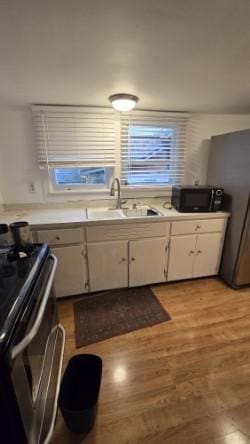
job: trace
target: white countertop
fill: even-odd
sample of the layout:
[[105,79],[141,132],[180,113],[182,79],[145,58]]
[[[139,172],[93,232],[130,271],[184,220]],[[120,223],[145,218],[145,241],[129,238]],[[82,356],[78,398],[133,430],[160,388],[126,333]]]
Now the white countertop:
[[230,214],[225,212],[192,213],[181,213],[173,209],[166,209],[162,207],[162,205],[151,206],[155,208],[161,212],[163,216],[127,217],[120,219],[87,220],[86,215],[86,208],[56,208],[20,210],[7,211],[0,213],[0,223],[4,223],[9,224],[16,221],[27,221],[32,228],[57,226],[70,225],[83,225],[87,224],[96,225],[139,222],[171,221],[176,220],[200,219],[221,218],[225,218],[230,216]]
[[27,221],[31,226],[48,225],[73,224],[77,224],[82,223],[86,220],[86,213],[85,209],[77,208],[73,208],[59,209],[57,208],[53,209],[48,209],[24,210],[6,211],[0,214],[0,223],[5,223],[9,224],[16,221]]

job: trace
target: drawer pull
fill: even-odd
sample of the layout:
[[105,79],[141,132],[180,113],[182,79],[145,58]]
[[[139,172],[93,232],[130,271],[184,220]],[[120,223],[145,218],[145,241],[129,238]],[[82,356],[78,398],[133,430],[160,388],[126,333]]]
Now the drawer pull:
[[135,261],[135,258],[133,257],[132,256],[131,261]]
[[189,255],[190,257],[193,253],[194,255],[194,251],[192,250],[190,250]]
[[126,258],[122,258],[122,262],[126,262]]
[[60,236],[56,236],[56,240],[60,240]]
[[199,225],[197,225],[195,229],[196,230],[200,229],[202,227]]
[[201,249],[200,251],[199,249],[197,252],[197,255],[202,253]]

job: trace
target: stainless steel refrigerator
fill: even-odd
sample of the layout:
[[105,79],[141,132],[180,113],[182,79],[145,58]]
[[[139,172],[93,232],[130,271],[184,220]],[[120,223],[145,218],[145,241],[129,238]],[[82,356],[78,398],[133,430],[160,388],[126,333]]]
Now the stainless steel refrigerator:
[[239,287],[245,285],[250,285],[250,130],[244,130],[212,137],[210,147],[207,183],[223,187],[225,192],[224,209],[232,214],[228,224],[220,270],[220,275],[227,283],[233,287]]

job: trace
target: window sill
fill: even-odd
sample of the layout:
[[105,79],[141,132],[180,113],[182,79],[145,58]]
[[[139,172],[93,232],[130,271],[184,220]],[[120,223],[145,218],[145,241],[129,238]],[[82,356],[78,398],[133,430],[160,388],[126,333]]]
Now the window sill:
[[[115,198],[110,195],[110,188],[88,189],[75,189],[69,190],[65,189],[59,190],[51,187],[50,189],[47,188],[46,196],[46,200],[51,201],[55,201],[56,199],[65,200],[77,200],[82,199],[87,200],[91,200],[95,199],[100,200],[112,200]],[[153,198],[162,197],[167,198],[171,196],[171,192],[172,186],[121,186],[121,194],[122,198],[127,199],[132,198]]]
[[73,189],[69,190],[65,189],[61,190],[53,189],[48,192],[48,195],[71,195],[81,194],[79,195],[85,194],[83,195],[92,194],[105,194],[109,193],[109,189],[107,188],[103,189],[80,189],[82,190],[77,189]]
[[57,190],[52,188],[52,189],[47,190],[47,191],[45,195],[45,200],[48,201],[58,201],[56,200],[65,201],[89,200],[107,200],[112,199],[114,198],[110,196],[110,190],[107,188],[103,189],[73,190]]
[[126,190],[170,190],[172,189],[172,185],[151,185],[153,186],[147,185],[149,186],[145,185],[122,185],[122,189]]

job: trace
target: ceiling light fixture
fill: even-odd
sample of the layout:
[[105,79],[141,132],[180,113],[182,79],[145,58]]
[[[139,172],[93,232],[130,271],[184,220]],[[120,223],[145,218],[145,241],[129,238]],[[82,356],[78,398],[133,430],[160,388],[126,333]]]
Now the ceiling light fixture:
[[114,94],[109,97],[109,99],[112,105],[115,110],[123,112],[130,111],[134,108],[137,103],[139,99],[138,97],[130,94]]

